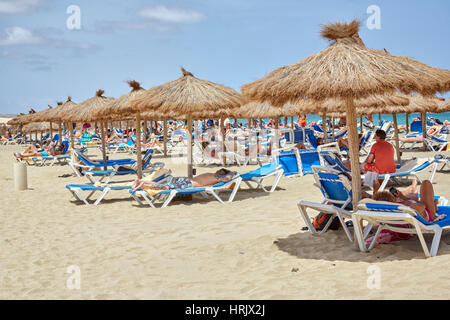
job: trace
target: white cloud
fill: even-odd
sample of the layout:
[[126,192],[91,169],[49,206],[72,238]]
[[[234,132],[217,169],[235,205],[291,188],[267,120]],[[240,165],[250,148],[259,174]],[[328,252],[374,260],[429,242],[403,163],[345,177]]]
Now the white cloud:
[[204,17],[203,13],[197,11],[187,10],[173,9],[169,9],[164,6],[158,6],[154,7],[150,7],[142,9],[139,13],[140,16],[157,20],[170,23],[196,23],[202,20]]
[[0,36],[0,46],[28,45],[38,44],[42,43],[42,39],[40,37],[33,35],[31,31],[20,27],[15,26],[11,27],[5,29],[5,34]]
[[0,14],[14,14],[25,13],[30,11],[34,9],[40,4],[41,0],[0,0]]

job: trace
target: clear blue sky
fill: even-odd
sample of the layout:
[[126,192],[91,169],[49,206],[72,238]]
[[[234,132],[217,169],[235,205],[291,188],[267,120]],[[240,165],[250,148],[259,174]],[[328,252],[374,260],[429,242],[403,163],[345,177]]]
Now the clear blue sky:
[[[112,0],[0,0],[0,113],[26,112],[31,107],[40,110],[65,100],[69,94],[77,104],[93,96],[97,89],[102,88],[107,96],[117,97],[129,91],[126,80],[135,79],[145,88],[178,79],[181,65],[199,78],[223,84],[239,90],[242,85],[260,78],[276,68],[294,63],[325,48],[329,43],[319,37],[320,25],[338,21],[344,22],[356,18],[362,20],[361,37],[368,47],[387,50],[395,55],[405,55],[437,67],[450,69],[448,36],[450,29],[450,1],[446,0],[368,0],[319,0],[311,1],[289,0],[206,0],[151,1],[135,0],[128,1]],[[381,30],[369,30],[365,22],[370,15],[365,12],[371,4],[381,8]],[[77,5],[81,11],[81,30],[69,30],[65,24],[70,15],[66,11],[69,5]]]

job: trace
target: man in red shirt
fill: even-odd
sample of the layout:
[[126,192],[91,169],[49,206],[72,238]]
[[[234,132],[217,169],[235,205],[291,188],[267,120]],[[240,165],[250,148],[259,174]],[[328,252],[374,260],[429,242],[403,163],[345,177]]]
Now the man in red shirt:
[[362,165],[362,169],[363,173],[370,171],[380,174],[394,173],[396,170],[396,164],[394,158],[394,147],[390,143],[385,140],[386,136],[386,132],[380,129],[376,131],[375,137],[376,143],[372,147],[369,155],[366,160]]

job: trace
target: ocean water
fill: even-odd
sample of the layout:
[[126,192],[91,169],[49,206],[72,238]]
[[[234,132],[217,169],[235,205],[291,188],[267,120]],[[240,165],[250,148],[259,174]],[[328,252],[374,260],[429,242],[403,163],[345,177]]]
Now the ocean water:
[[[450,120],[450,111],[445,113],[434,114],[432,113],[427,113],[425,116],[438,119],[442,121],[446,120]],[[397,120],[399,125],[406,125],[406,114],[397,114]],[[313,122],[317,122],[323,119],[316,115],[308,114],[308,121],[309,123]],[[413,113],[408,116],[409,125],[414,118],[420,118],[420,113]],[[382,114],[381,119],[385,121],[393,121],[393,116],[388,114]],[[372,118],[375,125],[378,125],[380,119],[378,114],[373,114]],[[248,123],[248,119],[238,119],[238,121],[244,123]],[[262,119],[267,123],[269,120],[269,118]],[[294,117],[294,121],[298,121],[297,117]],[[284,123],[284,118],[281,118],[281,122]],[[290,123],[290,117],[288,117],[288,123]],[[365,117],[363,117],[363,121],[366,122]],[[359,123],[359,117],[358,120]]]

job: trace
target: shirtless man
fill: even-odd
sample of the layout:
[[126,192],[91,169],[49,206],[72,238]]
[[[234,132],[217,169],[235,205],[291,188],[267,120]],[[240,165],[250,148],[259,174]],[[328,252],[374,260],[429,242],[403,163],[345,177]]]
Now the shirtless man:
[[138,179],[135,180],[132,186],[132,192],[138,189],[149,188],[160,189],[164,190],[175,189],[181,189],[201,187],[210,186],[222,182],[231,180],[235,176],[236,172],[233,172],[226,169],[221,169],[213,173],[207,173],[201,174],[191,179],[184,177],[172,177],[168,182],[164,183],[158,183],[151,181],[145,181]]

